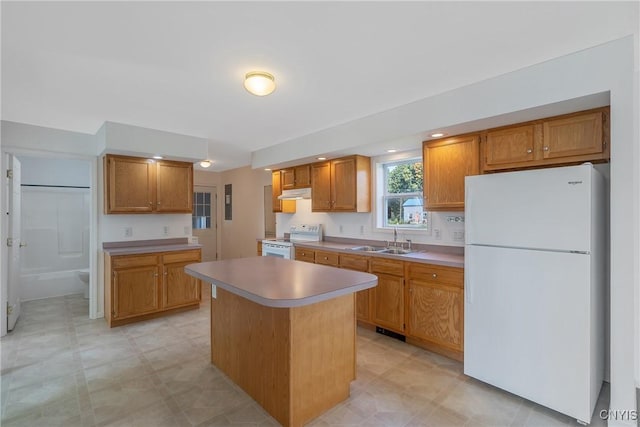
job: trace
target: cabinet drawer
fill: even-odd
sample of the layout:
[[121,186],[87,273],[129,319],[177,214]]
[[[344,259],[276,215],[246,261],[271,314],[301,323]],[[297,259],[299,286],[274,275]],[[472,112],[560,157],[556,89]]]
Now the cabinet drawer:
[[162,255],[162,262],[166,264],[166,263],[189,262],[187,261],[199,262],[201,259],[201,255],[200,250],[189,250],[185,251],[178,251],[170,253],[166,253]]
[[342,254],[340,256],[340,265],[342,268],[364,272],[367,272],[369,268],[369,262],[367,258],[363,256]]
[[452,285],[462,288],[464,279],[463,276],[463,269],[451,267],[437,266],[429,264],[415,263],[407,263],[407,276],[409,280],[420,280],[432,283]]
[[295,259],[297,260],[309,262],[315,262],[315,251],[309,249],[301,248],[296,248],[295,251]]
[[113,256],[111,261],[112,265],[112,268],[122,268],[144,266],[155,265],[159,264],[159,255],[154,255],[145,254],[143,255],[125,255]]
[[381,258],[371,258],[371,273],[381,273],[399,276],[404,276],[404,270],[403,261]]
[[339,266],[339,254],[335,252],[316,251],[315,260],[317,264],[320,264],[334,266],[336,267]]

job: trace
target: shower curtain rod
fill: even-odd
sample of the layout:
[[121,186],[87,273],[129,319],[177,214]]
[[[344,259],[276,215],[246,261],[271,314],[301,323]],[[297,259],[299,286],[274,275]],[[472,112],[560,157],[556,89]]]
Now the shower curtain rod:
[[25,184],[21,184],[21,187],[40,187],[59,188],[67,188],[86,189],[90,189],[90,187],[82,186],[73,186],[53,185],[45,185]]

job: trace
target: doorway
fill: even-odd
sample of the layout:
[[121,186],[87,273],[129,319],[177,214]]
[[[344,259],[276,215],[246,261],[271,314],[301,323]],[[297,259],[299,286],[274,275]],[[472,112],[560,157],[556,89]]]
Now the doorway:
[[76,315],[92,319],[97,317],[97,299],[96,286],[97,248],[97,225],[96,216],[97,200],[96,187],[97,159],[80,156],[66,157],[30,152],[25,154],[4,152],[2,157],[7,196],[3,201],[7,214],[3,220],[3,229],[11,240],[2,256],[4,269],[2,285],[2,322],[0,335],[4,335],[15,326],[20,327],[18,316],[24,302],[34,300],[54,301],[50,298],[64,298],[67,305],[77,297],[78,303],[74,305]]
[[192,234],[198,238],[198,243],[202,245],[202,261],[214,261],[218,259],[217,252],[217,196],[216,187],[210,186],[194,186],[192,224]]

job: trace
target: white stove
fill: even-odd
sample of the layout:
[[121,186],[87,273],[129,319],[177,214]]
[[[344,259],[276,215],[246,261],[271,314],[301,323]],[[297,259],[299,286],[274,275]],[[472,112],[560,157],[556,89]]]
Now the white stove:
[[288,240],[282,239],[268,239],[262,241],[262,256],[274,256],[289,259],[294,259],[294,248],[293,244],[297,242],[313,242],[322,241],[322,224],[302,224],[300,225],[295,225],[290,227]]

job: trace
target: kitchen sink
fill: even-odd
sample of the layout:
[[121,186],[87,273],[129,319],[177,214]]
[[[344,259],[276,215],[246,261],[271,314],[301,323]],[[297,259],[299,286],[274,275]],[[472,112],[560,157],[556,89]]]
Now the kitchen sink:
[[376,252],[381,253],[393,254],[402,255],[411,253],[414,251],[403,249],[404,248],[390,247],[392,248],[387,248]]
[[354,251],[371,252],[380,252],[386,250],[386,248],[385,247],[367,246],[358,246],[350,249]]

